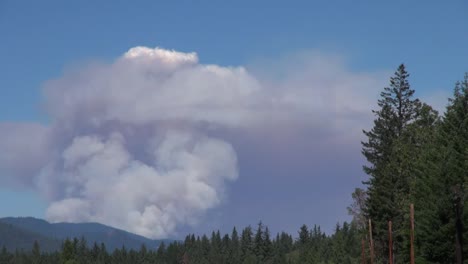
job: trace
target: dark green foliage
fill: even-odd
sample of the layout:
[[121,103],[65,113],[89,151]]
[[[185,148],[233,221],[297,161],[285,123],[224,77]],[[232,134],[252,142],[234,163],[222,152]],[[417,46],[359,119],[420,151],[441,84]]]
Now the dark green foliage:
[[231,237],[229,252],[228,251],[229,257],[226,263],[232,264],[236,263],[240,263],[241,259],[241,250],[239,238],[237,231],[238,230],[234,227],[232,232]]
[[[438,125],[435,141],[427,152],[427,157],[430,162],[426,162],[427,187],[432,195],[425,195],[426,203],[422,204],[424,224],[422,234],[425,240],[421,244],[421,253],[423,257],[430,261],[442,263],[463,263],[463,257],[467,252],[463,244],[463,238],[467,236],[465,228],[468,218],[466,214],[466,189],[468,165],[468,75],[465,75],[465,80],[456,84],[453,96],[450,100],[442,120]],[[428,206],[430,209],[423,208]]]
[[377,259],[388,260],[388,221],[392,221],[394,225],[393,233],[394,241],[394,258],[396,263],[403,263],[407,262],[404,256],[409,232],[407,224],[409,220],[407,212],[415,190],[411,187],[415,185],[414,168],[421,151],[418,147],[423,143],[417,134],[418,130],[414,128],[422,107],[418,99],[413,99],[414,91],[410,87],[408,80],[409,75],[406,71],[405,66],[401,64],[390,81],[390,87],[385,87],[378,102],[379,109],[373,112],[376,116],[373,128],[369,131],[364,131],[368,141],[363,142],[363,153],[369,163],[363,170],[370,176],[368,183],[366,207],[366,216],[373,220],[373,233],[375,237],[375,250]]
[[[409,263],[409,203],[415,204],[415,229],[416,233],[415,252],[417,263],[464,263],[468,248],[463,242],[468,238],[468,232],[465,228],[468,222],[467,208],[468,154],[468,75],[455,86],[453,97],[449,101],[445,114],[441,119],[431,107],[412,98],[414,91],[409,88],[408,76],[402,64],[391,79],[390,88],[385,88],[378,103],[380,109],[374,112],[376,116],[372,130],[364,132],[368,139],[363,144],[363,153],[369,163],[364,167],[364,171],[370,176],[365,193],[367,197],[363,215],[356,208],[358,204],[356,198],[357,192],[352,196],[356,203],[349,209],[357,223],[362,216],[372,219],[374,226],[373,233],[376,243],[376,253],[378,262],[387,263],[388,256],[387,231],[387,220],[393,220],[393,228],[395,263]],[[337,228],[336,236],[341,234]],[[365,229],[361,223],[360,229]],[[341,240],[336,238],[335,243]]]

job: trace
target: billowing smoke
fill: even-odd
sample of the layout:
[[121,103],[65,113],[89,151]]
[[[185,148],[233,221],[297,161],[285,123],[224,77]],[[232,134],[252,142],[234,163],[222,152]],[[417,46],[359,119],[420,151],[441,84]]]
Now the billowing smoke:
[[61,78],[47,82],[44,87],[44,106],[50,119],[49,125],[9,123],[0,124],[0,162],[1,182],[32,187],[50,202],[45,216],[52,222],[79,222],[96,221],[153,238],[164,238],[172,234],[179,225],[196,224],[206,211],[220,205],[225,198],[227,183],[238,179],[237,158],[234,148],[222,135],[225,130],[258,131],[254,134],[266,137],[273,133],[279,133],[287,127],[291,130],[318,127],[334,137],[343,139],[358,134],[373,101],[371,90],[381,87],[380,76],[348,73],[339,61],[318,57],[285,73],[286,77],[257,78],[243,67],[227,67],[199,64],[196,53],[184,53],[157,48],[135,47],[110,64],[94,64],[67,72]]
[[125,140],[132,137],[115,132],[104,136],[96,135],[76,136],[57,160],[43,168],[38,178],[38,185],[41,191],[46,191],[52,201],[47,211],[47,218],[53,221],[97,221],[124,228],[149,237],[165,237],[173,231],[177,224],[195,222],[197,215],[219,204],[222,198],[224,182],[237,178],[235,153],[230,145],[217,139],[203,137],[197,138],[188,133],[176,131],[167,131],[160,139],[148,137],[146,141],[147,147],[147,162],[143,162],[135,158],[136,154],[129,151]]

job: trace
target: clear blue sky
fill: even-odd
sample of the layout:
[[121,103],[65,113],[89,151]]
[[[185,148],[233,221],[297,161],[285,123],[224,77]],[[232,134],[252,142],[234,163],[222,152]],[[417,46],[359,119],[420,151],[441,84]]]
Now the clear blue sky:
[[[42,121],[46,120],[40,109],[40,88],[43,82],[60,76],[64,68],[95,59],[111,61],[133,46],[156,46],[188,52],[198,52],[201,62],[225,65],[246,65],[260,58],[273,58],[303,50],[318,50],[346,57],[354,70],[392,70],[404,61],[412,75],[412,85],[419,91],[452,89],[454,82],[462,77],[468,69],[468,2],[462,0],[446,1],[431,0],[423,1],[360,1],[274,1],[89,1],[45,1],[0,0],[0,121]],[[31,191],[13,191],[0,186],[0,215],[32,215],[42,217],[45,206]],[[236,194],[229,199],[236,200]]]

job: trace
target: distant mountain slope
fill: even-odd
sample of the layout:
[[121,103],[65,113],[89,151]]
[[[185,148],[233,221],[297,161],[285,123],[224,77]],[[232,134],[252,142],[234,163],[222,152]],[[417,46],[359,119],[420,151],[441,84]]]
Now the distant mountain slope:
[[[8,217],[6,218],[0,218],[0,222],[8,224],[25,231],[38,234],[51,240],[56,240],[61,241],[67,238],[84,237],[90,247],[95,242],[99,244],[104,243],[107,249],[111,251],[124,245],[127,249],[139,249],[143,243],[149,249],[156,249],[162,241],[160,240],[153,240],[118,229],[97,223],[58,223],[52,224],[47,222],[47,221],[30,217]],[[1,234],[0,239],[2,239]]]
[[4,246],[10,251],[19,250],[23,250],[28,251],[32,248],[35,241],[39,241],[38,242],[42,250],[47,251],[51,251],[60,248],[61,242],[31,231],[25,230],[10,224],[6,223],[0,222],[0,248]]

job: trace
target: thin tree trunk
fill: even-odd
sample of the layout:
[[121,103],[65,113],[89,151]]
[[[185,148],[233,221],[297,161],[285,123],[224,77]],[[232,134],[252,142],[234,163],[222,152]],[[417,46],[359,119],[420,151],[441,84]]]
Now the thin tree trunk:
[[374,264],[374,247],[372,235],[372,226],[371,219],[369,219],[369,235],[370,241],[369,245],[370,249],[370,258],[371,264]]
[[389,221],[388,223],[388,227],[389,243],[389,263],[392,264],[393,264],[393,249],[392,232],[392,221]]
[[463,223],[462,219],[463,211],[461,200],[462,199],[458,198],[455,205],[456,207],[456,248],[455,246],[456,252],[456,258],[457,264],[462,264],[463,262]]
[[412,204],[410,204],[410,220],[411,224],[410,239],[410,263],[413,264],[415,263],[414,246],[414,205]]
[[361,240],[361,264],[366,264],[366,260],[365,247],[365,241],[363,237]]

